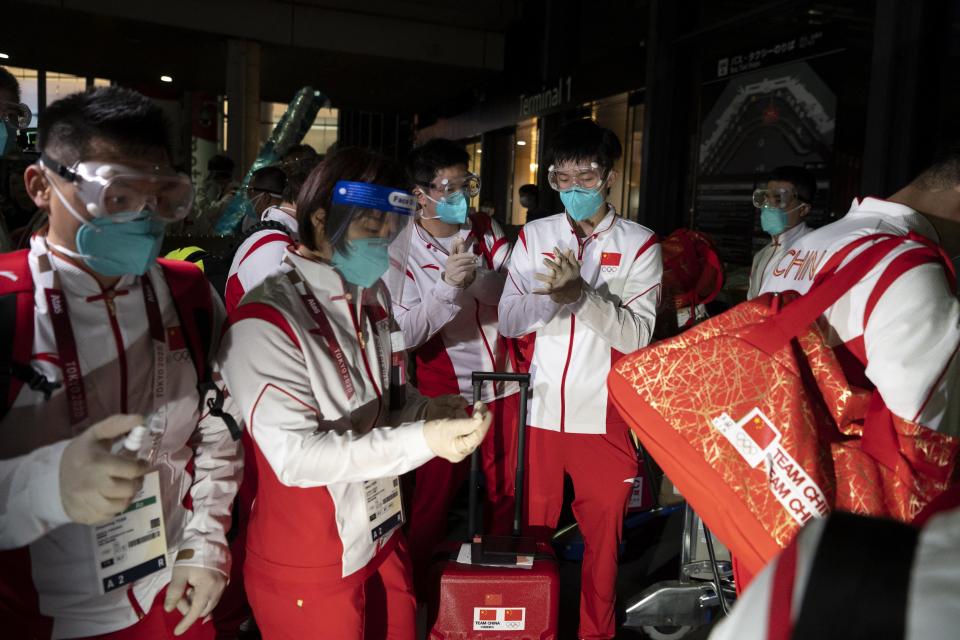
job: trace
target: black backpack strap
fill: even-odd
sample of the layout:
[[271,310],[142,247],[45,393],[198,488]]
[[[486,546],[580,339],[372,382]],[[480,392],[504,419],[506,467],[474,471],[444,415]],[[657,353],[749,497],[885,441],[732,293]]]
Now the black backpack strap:
[[814,559],[798,617],[793,626],[793,640],[899,640],[904,638],[908,590],[919,529],[896,521],[860,516],[843,512],[834,512],[827,521]]
[[251,236],[261,231],[268,230],[280,231],[293,239],[290,229],[282,223],[274,220],[263,220],[252,226],[242,233],[238,239],[236,245],[238,247],[247,239]]
[[48,400],[53,391],[61,385],[50,381],[30,366],[34,334],[34,307],[32,274],[29,267],[27,249],[0,255],[0,419],[6,416],[22,385],[27,384],[31,389],[42,392]]
[[206,405],[211,415],[224,421],[233,439],[238,440],[242,434],[239,426],[231,415],[223,410],[224,395],[222,389],[213,381],[212,368],[209,359],[213,343],[213,302],[209,284],[203,274],[196,265],[183,262],[161,259],[157,261],[161,266],[183,329],[188,347],[197,372],[198,390],[201,400],[206,396],[208,391],[213,393],[213,397],[207,399]]
[[233,440],[240,440],[242,431],[236,421],[230,413],[223,410],[224,401],[226,396],[220,386],[212,378],[199,383],[198,388],[202,397],[206,396],[206,392],[212,392],[212,397],[207,397],[206,406],[211,415],[223,421],[227,427]]

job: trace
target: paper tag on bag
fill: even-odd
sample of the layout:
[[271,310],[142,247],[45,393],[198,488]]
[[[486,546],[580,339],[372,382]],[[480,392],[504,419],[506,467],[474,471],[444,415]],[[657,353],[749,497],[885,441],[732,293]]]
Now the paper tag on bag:
[[103,594],[126,586],[144,577],[166,569],[167,565],[167,549],[158,471],[153,471],[144,476],[143,485],[126,510],[107,523],[90,527],[93,539],[95,566],[99,593]]

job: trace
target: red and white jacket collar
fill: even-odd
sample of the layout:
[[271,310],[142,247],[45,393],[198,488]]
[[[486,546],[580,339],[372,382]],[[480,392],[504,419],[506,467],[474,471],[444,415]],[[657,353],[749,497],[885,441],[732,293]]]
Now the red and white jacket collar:
[[919,212],[903,204],[873,197],[867,197],[862,200],[854,199],[847,216],[880,216],[895,219],[891,221],[897,226],[901,226],[918,233],[932,240],[939,242],[939,236],[932,224]]
[[283,224],[290,232],[293,238],[298,240],[298,222],[296,218],[296,214],[277,206],[267,208],[261,216],[261,221],[274,221]]
[[[60,288],[67,294],[80,297],[100,296],[105,292],[94,276],[89,272],[72,261],[59,256],[50,247],[45,236],[36,234],[30,240],[29,262],[34,275],[35,288],[37,292],[35,296],[37,306],[42,311],[46,309],[46,297],[42,290],[54,287],[54,273],[58,278]],[[123,290],[137,283],[139,276],[133,275],[125,275],[114,285],[113,290]],[[46,258],[52,270],[41,269],[42,257]]]

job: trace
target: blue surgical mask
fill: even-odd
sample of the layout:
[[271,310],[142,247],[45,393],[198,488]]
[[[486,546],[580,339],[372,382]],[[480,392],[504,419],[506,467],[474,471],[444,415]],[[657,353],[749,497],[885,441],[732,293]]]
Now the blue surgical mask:
[[53,245],[61,253],[82,261],[93,270],[105,276],[142,275],[155,263],[159,255],[167,224],[152,217],[149,211],[145,211],[132,220],[119,222],[113,220],[126,218],[126,214],[117,214],[111,217],[96,217],[86,221],[63,195],[55,183],[50,180],[54,192],[71,214],[82,223],[75,236],[76,252],[64,247]]
[[387,272],[389,265],[389,242],[386,238],[375,237],[358,239],[347,242],[346,252],[335,250],[331,260],[334,267],[347,282],[363,288],[370,288]]
[[105,276],[142,275],[154,264],[159,256],[166,226],[163,222],[148,216],[133,221],[116,223],[106,218],[95,218],[79,228],[76,237],[76,247],[82,258],[91,269]]
[[5,121],[3,121],[0,130],[0,157],[5,156],[16,147],[16,145],[18,130],[14,127]]
[[764,206],[761,210],[761,227],[763,231],[774,237],[778,236],[790,228],[789,221],[789,212],[793,211],[803,205],[799,205],[788,211],[778,207]]
[[456,192],[439,201],[436,201],[436,210],[437,218],[443,222],[449,224],[459,225],[463,224],[466,220],[468,209],[468,204],[467,200],[462,192]]
[[604,196],[600,188],[590,190],[575,186],[575,187],[559,193],[562,202],[566,210],[575,221],[580,221],[585,220],[593,216],[604,202]]

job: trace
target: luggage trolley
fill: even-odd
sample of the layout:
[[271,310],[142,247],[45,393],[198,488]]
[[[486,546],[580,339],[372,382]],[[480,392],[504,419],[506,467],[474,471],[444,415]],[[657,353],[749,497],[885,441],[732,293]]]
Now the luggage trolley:
[[479,449],[472,454],[469,492],[469,542],[457,545],[458,552],[443,554],[434,568],[436,592],[432,595],[427,623],[430,640],[495,638],[501,640],[557,637],[559,606],[559,573],[556,559],[547,544],[521,536],[526,430],[526,403],[530,380],[530,374],[474,372],[472,378],[475,402],[480,399],[481,384],[486,381],[511,381],[520,383],[520,393],[515,484],[516,500],[511,536],[483,536],[477,491],[480,474]]
[[[729,551],[719,541],[715,540],[709,530],[689,504],[684,503],[679,579],[655,583],[627,601],[626,616],[623,627],[642,631],[653,640],[676,640],[689,634],[694,628],[710,624],[720,615],[727,615],[736,595]],[[647,452],[641,448],[646,474],[654,491],[655,508],[659,507],[660,483],[654,473]]]

